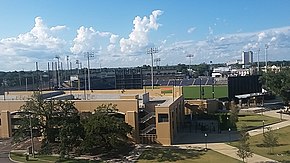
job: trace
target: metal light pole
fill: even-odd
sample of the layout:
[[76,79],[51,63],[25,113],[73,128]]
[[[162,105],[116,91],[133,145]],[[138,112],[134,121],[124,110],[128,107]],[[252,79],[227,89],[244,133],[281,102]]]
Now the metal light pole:
[[60,71],[59,73],[60,69],[59,66],[60,68],[59,62],[60,56],[55,56],[55,57],[57,60],[57,64],[56,71],[57,69],[57,74],[58,78],[57,76],[58,83],[58,87],[59,89],[61,85],[60,82]]
[[280,108],[280,121],[282,121],[282,108]]
[[89,92],[91,89],[90,74],[90,57],[94,57],[94,53],[92,52],[85,52],[85,57],[87,57],[88,71],[88,88]]
[[208,137],[207,133],[204,134],[205,138],[205,150],[207,150],[207,135]]
[[193,54],[189,54],[185,56],[191,59],[190,60],[189,69],[191,69],[191,64],[192,58],[195,56]]
[[269,47],[269,45],[267,44],[265,44],[265,72],[267,72],[268,65],[267,61],[268,59],[267,54],[267,50]]
[[151,48],[147,50],[147,54],[150,54],[151,56],[151,88],[153,91],[154,87],[154,82],[153,67],[153,55],[157,53],[158,53],[158,49],[156,48]]
[[80,74],[80,70],[79,72],[80,63],[79,60],[76,60],[77,68],[78,82],[78,90],[80,90],[80,78],[79,80],[80,76],[79,78]]
[[215,80],[213,78],[212,91],[212,97],[214,100],[215,96],[215,92],[214,88]]
[[257,57],[257,61],[258,73],[259,75],[260,69],[259,57],[260,53],[260,47],[258,50]]
[[30,113],[29,117],[30,125],[30,131],[31,141],[32,149],[32,153],[33,159],[35,157],[34,150],[34,146],[33,135],[32,124],[32,120],[31,116],[32,116]]
[[156,65],[156,70],[160,65],[161,58],[160,60],[160,58],[156,58],[155,60],[154,58],[154,61]]
[[263,119],[263,129],[262,127],[263,131],[263,136],[264,134],[264,129],[265,121]]
[[229,144],[231,141],[231,128],[228,129],[229,133]]
[[201,85],[201,80],[202,80],[199,76],[199,79],[200,83],[199,84],[200,90],[199,94],[200,92],[200,100],[202,96],[201,94],[203,94],[201,92],[202,90]]

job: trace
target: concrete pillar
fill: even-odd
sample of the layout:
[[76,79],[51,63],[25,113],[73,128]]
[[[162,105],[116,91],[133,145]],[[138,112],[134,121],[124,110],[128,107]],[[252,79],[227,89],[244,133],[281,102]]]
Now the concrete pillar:
[[12,135],[11,121],[10,112],[8,111],[3,110],[2,112],[1,110],[1,132],[0,134],[1,138],[10,138]]
[[136,142],[137,143],[141,142],[140,141],[139,138],[140,140],[139,135],[139,128],[138,113],[137,113],[134,111],[127,111],[125,117],[126,124],[127,123],[131,126],[133,127],[132,136],[132,137]]

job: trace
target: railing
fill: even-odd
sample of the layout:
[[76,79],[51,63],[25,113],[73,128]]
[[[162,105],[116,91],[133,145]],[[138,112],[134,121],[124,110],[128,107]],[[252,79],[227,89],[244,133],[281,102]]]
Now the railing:
[[140,143],[145,144],[156,144],[156,137],[157,139],[156,134],[147,134],[145,135],[140,135]]
[[152,124],[150,125],[141,131],[141,135],[142,133],[143,135],[148,133],[156,128],[156,125],[154,124]]
[[154,117],[155,117],[155,112],[150,112],[152,113],[149,113],[140,119],[140,122],[143,123],[147,122],[149,120]]

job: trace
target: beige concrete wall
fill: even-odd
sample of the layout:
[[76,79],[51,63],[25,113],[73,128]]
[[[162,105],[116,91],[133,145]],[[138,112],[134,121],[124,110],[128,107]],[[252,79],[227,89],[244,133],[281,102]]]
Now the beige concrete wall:
[[[183,96],[180,96],[173,101],[170,105],[166,107],[162,107],[158,106],[155,108],[156,114],[155,112],[156,118],[156,128],[157,142],[158,142],[163,145],[172,145],[177,134],[179,129],[180,129],[183,124],[184,114],[184,109]],[[158,122],[158,114],[167,114],[168,116],[168,122]]]
[[[81,100],[75,100],[75,107],[81,112],[93,111],[99,106],[103,104],[108,104],[112,103],[117,105],[116,107],[120,113],[124,114],[128,121],[125,121],[129,124],[134,128],[136,141],[138,138],[139,133],[138,120],[138,116],[136,113],[138,112],[139,102],[138,104],[138,99],[119,99],[117,100],[85,100],[87,101]],[[2,124],[0,128],[1,130],[1,134],[0,136],[3,137],[11,136],[11,134],[7,133],[8,131],[8,127],[9,127],[11,131],[11,120],[5,113],[5,111],[13,112],[19,110],[21,106],[25,104],[25,101],[19,101],[14,100],[10,101],[0,101],[1,118],[1,122]]]
[[[158,95],[158,97],[161,93],[161,89],[152,89],[154,90],[150,89],[126,89],[122,90],[91,90],[91,92],[87,91],[85,92],[88,94],[125,94],[123,95],[130,94],[142,94],[147,92],[151,95],[150,96]],[[83,90],[77,91],[76,92],[75,90],[71,92],[73,93],[78,94],[83,94],[84,92]],[[71,93],[70,91],[65,91],[66,94],[70,94]]]
[[0,110],[3,111],[1,110],[6,110],[12,112],[17,111],[19,110],[21,106],[25,104],[25,101],[21,101],[15,100],[7,101],[7,100],[5,101],[0,101]]
[[139,128],[138,113],[137,113],[134,111],[127,111],[126,116],[125,114],[125,119],[126,123],[127,123],[133,127],[132,134],[132,138],[136,141],[134,142],[139,143],[140,139],[139,141]]
[[11,120],[10,116],[10,112],[5,110],[2,110],[1,113],[1,124],[0,128],[1,128],[0,132],[1,130],[0,134],[1,138],[8,138],[12,136]]
[[[155,113],[156,117],[156,134],[157,142],[163,145],[171,145],[171,138],[170,121],[169,108],[167,107],[161,108],[163,107],[156,107]],[[167,114],[168,116],[168,122],[158,122],[158,114]]]
[[129,99],[107,100],[103,99],[105,100],[73,100],[75,104],[75,106],[80,112],[84,112],[93,111],[99,106],[103,104],[114,104],[118,105],[115,107],[119,110],[118,111],[125,114],[128,111],[133,111],[138,112],[139,105],[137,99]]

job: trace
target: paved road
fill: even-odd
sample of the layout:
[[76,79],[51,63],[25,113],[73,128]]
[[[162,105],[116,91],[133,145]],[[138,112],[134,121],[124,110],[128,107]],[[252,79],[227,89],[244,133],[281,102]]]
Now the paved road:
[[0,140],[0,163],[12,163],[14,162],[10,161],[8,155],[9,157],[9,152],[11,151],[11,147],[10,140]]

